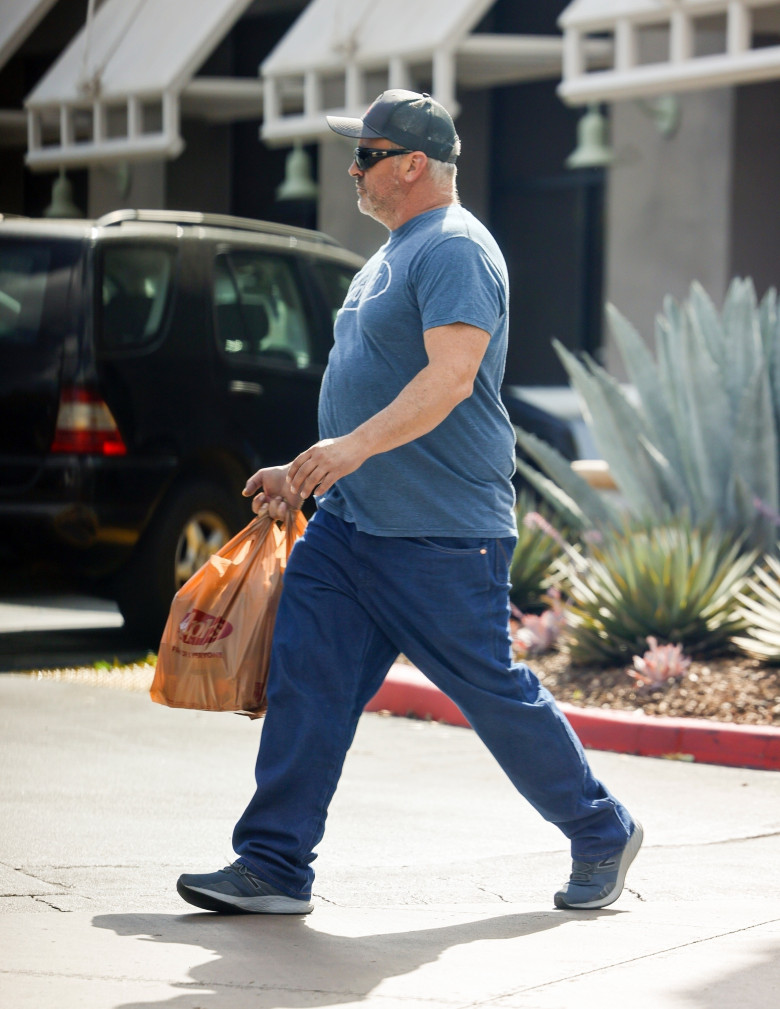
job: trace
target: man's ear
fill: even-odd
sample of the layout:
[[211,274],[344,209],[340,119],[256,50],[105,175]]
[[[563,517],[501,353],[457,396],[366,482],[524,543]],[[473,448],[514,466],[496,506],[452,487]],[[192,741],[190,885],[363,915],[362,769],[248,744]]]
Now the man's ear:
[[407,171],[407,178],[411,181],[416,180],[424,170],[428,160],[427,156],[423,152],[415,151],[411,156],[409,167]]

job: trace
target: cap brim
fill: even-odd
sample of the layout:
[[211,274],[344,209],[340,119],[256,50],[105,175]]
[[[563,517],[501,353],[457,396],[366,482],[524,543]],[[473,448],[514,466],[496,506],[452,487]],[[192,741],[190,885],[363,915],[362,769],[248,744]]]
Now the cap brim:
[[379,133],[366,124],[360,119],[331,116],[326,116],[327,123],[331,130],[341,135],[353,138],[370,137],[382,137]]

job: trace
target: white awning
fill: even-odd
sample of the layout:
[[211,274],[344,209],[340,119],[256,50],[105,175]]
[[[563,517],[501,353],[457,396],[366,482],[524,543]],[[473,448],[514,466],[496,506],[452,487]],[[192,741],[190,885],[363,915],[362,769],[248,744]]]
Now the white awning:
[[[312,0],[260,67],[265,87],[265,112],[262,136],[269,143],[289,143],[293,138],[316,139],[329,134],[324,114],[359,116],[379,92],[386,88],[407,88],[428,90],[456,115],[455,87],[479,88],[543,78],[559,79],[562,71],[562,36],[529,36],[471,33],[495,0]],[[595,39],[587,45],[588,60],[603,61],[611,55],[611,45]]]
[[189,103],[197,99],[205,114],[217,118],[230,106],[258,116],[263,91],[260,80],[232,80],[203,78],[197,85],[192,81],[195,73],[253,0],[106,0],[25,100],[28,116],[28,166],[42,170],[65,166],[178,156],[183,146],[179,131],[181,99],[189,87]]
[[2,0],[2,8],[0,20],[0,68],[4,65],[58,0]]
[[[558,18],[564,34],[563,80],[558,92],[570,105],[656,95],[679,91],[740,84],[780,77],[780,0],[574,0]],[[587,45],[592,38],[614,41],[614,61],[608,69],[587,67]]]

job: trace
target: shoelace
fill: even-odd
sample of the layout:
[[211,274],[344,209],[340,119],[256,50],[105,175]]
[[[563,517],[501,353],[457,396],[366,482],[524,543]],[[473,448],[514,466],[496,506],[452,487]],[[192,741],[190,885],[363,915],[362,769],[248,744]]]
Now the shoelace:
[[580,882],[585,882],[589,881],[593,874],[600,871],[607,871],[615,867],[615,860],[611,858],[597,863],[588,863],[577,861],[573,861],[570,880]]
[[262,891],[265,885],[261,879],[256,876],[242,863],[236,863],[225,867],[224,872],[233,872],[245,879],[254,890],[258,891]]

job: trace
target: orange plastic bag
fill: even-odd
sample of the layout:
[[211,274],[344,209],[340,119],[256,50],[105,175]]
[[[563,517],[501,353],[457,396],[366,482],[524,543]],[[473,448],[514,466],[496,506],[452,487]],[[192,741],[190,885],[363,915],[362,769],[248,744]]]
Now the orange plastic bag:
[[214,711],[238,711],[258,718],[266,709],[266,690],[274,623],[282,585],[282,577],[293,543],[305,530],[306,520],[300,511],[289,517],[284,528],[264,512],[251,522],[196,572],[175,595],[160,644],[155,675],[150,692],[153,701],[169,706]]

